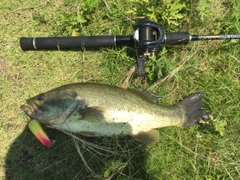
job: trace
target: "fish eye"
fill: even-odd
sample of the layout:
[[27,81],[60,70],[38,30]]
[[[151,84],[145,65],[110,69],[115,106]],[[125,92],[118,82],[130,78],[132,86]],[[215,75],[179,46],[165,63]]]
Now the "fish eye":
[[44,98],[44,94],[40,94],[37,96],[37,100],[42,101]]

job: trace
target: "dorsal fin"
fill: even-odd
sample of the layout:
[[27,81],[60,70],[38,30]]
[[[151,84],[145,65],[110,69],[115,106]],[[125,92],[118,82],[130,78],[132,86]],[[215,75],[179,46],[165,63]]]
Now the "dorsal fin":
[[158,94],[152,92],[145,89],[131,89],[134,91],[140,94],[148,100],[153,103],[154,103],[161,99],[163,97],[158,95]]

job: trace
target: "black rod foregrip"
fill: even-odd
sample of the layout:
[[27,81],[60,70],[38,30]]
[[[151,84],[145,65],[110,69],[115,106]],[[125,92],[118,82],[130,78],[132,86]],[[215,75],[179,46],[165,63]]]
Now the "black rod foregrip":
[[28,38],[24,37],[20,38],[20,45],[23,51],[24,50],[55,50],[76,49],[93,48],[108,47],[115,46],[116,44],[116,36],[79,36],[77,37],[46,37]]
[[190,34],[187,32],[173,32],[169,33],[166,33],[164,39],[164,43],[168,45],[173,45],[188,44],[190,40]]

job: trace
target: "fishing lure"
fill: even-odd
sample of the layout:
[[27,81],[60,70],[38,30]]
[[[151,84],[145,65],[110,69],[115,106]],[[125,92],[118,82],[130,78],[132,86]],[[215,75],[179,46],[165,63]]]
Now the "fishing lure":
[[49,147],[53,144],[52,143],[46,133],[43,129],[40,123],[38,122],[40,121],[35,120],[31,120],[28,124],[28,126],[31,131],[35,136],[44,146]]

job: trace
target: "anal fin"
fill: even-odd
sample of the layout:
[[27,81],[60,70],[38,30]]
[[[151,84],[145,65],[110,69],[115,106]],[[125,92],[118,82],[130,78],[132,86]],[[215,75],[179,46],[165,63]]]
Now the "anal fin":
[[157,143],[159,140],[159,132],[156,130],[149,130],[151,131],[144,132],[140,132],[139,134],[132,136],[134,138],[146,144]]

